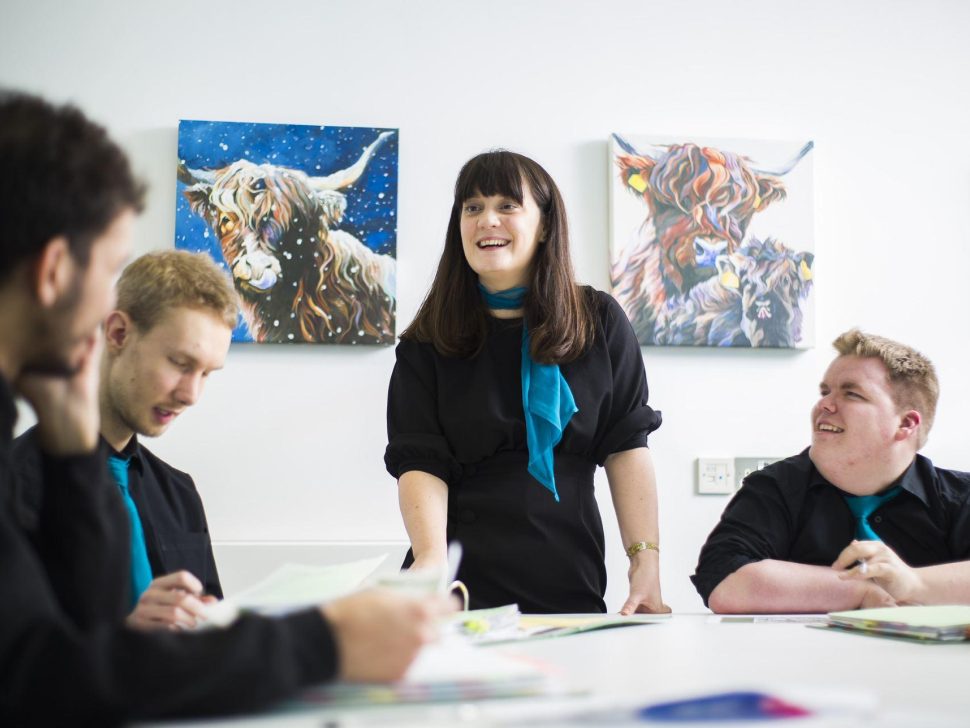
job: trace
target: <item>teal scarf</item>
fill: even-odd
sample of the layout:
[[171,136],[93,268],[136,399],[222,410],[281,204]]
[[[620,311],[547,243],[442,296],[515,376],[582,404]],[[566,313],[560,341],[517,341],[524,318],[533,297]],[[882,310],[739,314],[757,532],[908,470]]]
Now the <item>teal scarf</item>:
[[[527,327],[523,324],[521,367],[522,397],[526,428],[529,457],[528,472],[554,495],[556,502],[560,501],[555,483],[553,450],[560,441],[564,430],[571,418],[578,410],[568,383],[562,375],[559,366],[555,364],[540,364],[533,361],[530,351],[530,340]],[[522,308],[526,289],[522,287],[491,293],[479,283],[479,289],[486,304],[491,309],[512,310]]]

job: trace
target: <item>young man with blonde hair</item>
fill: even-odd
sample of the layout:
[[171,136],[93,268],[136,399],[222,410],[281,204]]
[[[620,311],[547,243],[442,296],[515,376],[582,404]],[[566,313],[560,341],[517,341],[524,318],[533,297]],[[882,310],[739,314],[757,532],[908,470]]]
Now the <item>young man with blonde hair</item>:
[[[223,598],[203,505],[191,477],[164,462],[141,444],[137,436],[156,437],[164,433],[176,418],[200,399],[207,377],[223,366],[238,313],[237,296],[227,275],[206,255],[170,250],[146,254],[127,266],[117,284],[117,305],[103,323],[106,343],[102,357],[99,396],[102,441],[107,451],[109,478],[120,490],[131,528],[131,582],[129,626],[145,629],[191,627],[204,616],[203,602]],[[37,430],[31,429],[14,442],[14,457],[27,509],[35,513],[40,509],[42,473]]]
[[820,385],[820,397],[812,412],[812,446],[805,451],[748,476],[703,547],[693,581],[706,604],[717,613],[807,613],[901,604],[970,603],[970,473],[939,469],[917,452],[925,443],[934,419],[939,387],[933,364],[919,352],[892,340],[851,329],[833,342],[839,356],[831,363]]

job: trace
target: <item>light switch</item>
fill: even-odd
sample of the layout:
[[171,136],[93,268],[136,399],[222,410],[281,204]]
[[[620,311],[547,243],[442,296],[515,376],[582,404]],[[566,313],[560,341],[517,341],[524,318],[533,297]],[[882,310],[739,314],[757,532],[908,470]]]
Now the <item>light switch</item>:
[[783,458],[777,457],[763,457],[745,456],[735,458],[734,463],[734,470],[736,482],[736,488],[740,488],[745,478],[752,473],[763,468]]

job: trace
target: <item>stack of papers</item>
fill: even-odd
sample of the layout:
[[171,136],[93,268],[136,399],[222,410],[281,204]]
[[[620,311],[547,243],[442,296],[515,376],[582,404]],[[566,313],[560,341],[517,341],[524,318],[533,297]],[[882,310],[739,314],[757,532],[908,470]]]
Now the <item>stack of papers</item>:
[[961,641],[970,639],[970,606],[952,605],[941,606],[910,606],[867,609],[830,613],[827,625],[831,627],[873,634],[901,637],[933,641]]

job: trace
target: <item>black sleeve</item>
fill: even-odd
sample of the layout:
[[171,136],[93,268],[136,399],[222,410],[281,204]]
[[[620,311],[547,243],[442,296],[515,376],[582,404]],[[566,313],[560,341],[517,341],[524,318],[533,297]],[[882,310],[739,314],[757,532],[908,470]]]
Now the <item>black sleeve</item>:
[[747,478],[741,488],[728,504],[718,524],[713,530],[701,550],[696,572],[691,579],[706,606],[710,595],[722,580],[746,564],[768,559],[786,559],[789,553],[794,531],[792,514],[772,478],[756,473]]
[[130,469],[129,488],[138,510],[145,535],[145,540],[153,576],[158,577],[182,570],[187,570],[199,579],[205,593],[221,599],[223,595],[213,554],[208,524],[202,499],[191,476],[170,466],[140,444],[137,449],[139,462]]
[[[224,596],[214,556],[205,510],[200,496],[198,496],[198,504],[200,517],[203,525],[204,540],[204,554],[205,572],[203,582],[204,593],[223,600]],[[194,482],[189,478],[194,490],[195,490]]]
[[41,451],[35,430],[20,437],[13,450],[13,471],[14,508],[19,510],[18,516],[42,562],[51,586],[65,614],[80,628],[87,628],[106,620],[110,623],[120,623],[128,613],[130,554],[127,546],[129,538],[127,515],[117,490],[110,482],[105,470],[105,455],[100,449],[90,455],[65,458],[51,458]]
[[612,374],[612,388],[611,407],[606,425],[595,451],[595,460],[601,466],[611,454],[647,445],[649,433],[659,428],[662,422],[661,413],[652,409],[648,404],[648,388],[641,349],[629,320],[617,302],[607,294],[599,294],[601,298],[598,304],[601,308],[601,317]]
[[389,385],[387,412],[388,443],[385,454],[385,462],[388,472],[396,478],[409,471],[416,470],[429,473],[448,483],[458,479],[461,471],[441,427],[437,412],[438,407],[432,347],[402,339],[396,350],[396,362]]
[[[104,625],[81,633],[53,614],[39,614],[36,609],[5,625],[0,651],[5,667],[3,696],[0,700],[0,723],[7,725],[108,725],[140,719],[228,714],[257,709],[290,694],[301,687],[333,678],[336,672],[336,648],[329,627],[316,609],[277,619],[246,616],[227,629],[193,634],[142,632]],[[3,606],[4,620],[12,617]]]
[[211,540],[207,539],[206,557],[207,563],[207,569],[206,578],[204,584],[204,593],[210,595],[214,596],[219,599],[224,599],[224,594],[221,585],[212,547]]
[[[186,473],[178,473],[185,480],[186,508],[190,510],[195,521],[194,528],[199,528],[198,533],[182,534],[193,538],[189,546],[192,552],[189,560],[193,566],[189,569],[199,578],[203,585],[204,593],[221,599],[224,597],[213,552],[207,519],[202,499],[191,476]],[[170,572],[178,569],[169,569]]]
[[[16,521],[10,503],[4,498],[0,511],[0,670],[0,725],[113,725],[123,721],[163,717],[203,715],[251,710],[285,696],[298,687],[334,677],[337,664],[336,646],[328,625],[317,610],[310,610],[277,620],[246,616],[228,629],[192,634],[130,632],[107,617],[84,629],[63,608],[63,594],[56,593],[45,564]],[[99,528],[98,503],[89,490],[80,489],[71,497],[57,498],[55,511],[74,505],[72,515],[92,528]],[[83,548],[72,548],[67,532],[61,531],[63,561],[55,562],[54,573],[69,568],[68,553],[80,573],[92,573],[96,563],[105,571],[114,571]],[[61,476],[60,487],[82,480],[95,469],[82,458],[65,458],[46,470],[45,477]],[[9,481],[9,462],[0,462],[0,480]],[[0,488],[7,496],[10,483],[0,481]],[[45,491],[57,491],[45,482]]]
[[42,487],[43,480],[41,454],[36,425],[15,439],[11,446],[11,466],[13,475],[12,486],[14,511],[18,522],[28,533],[35,533],[43,496]]

